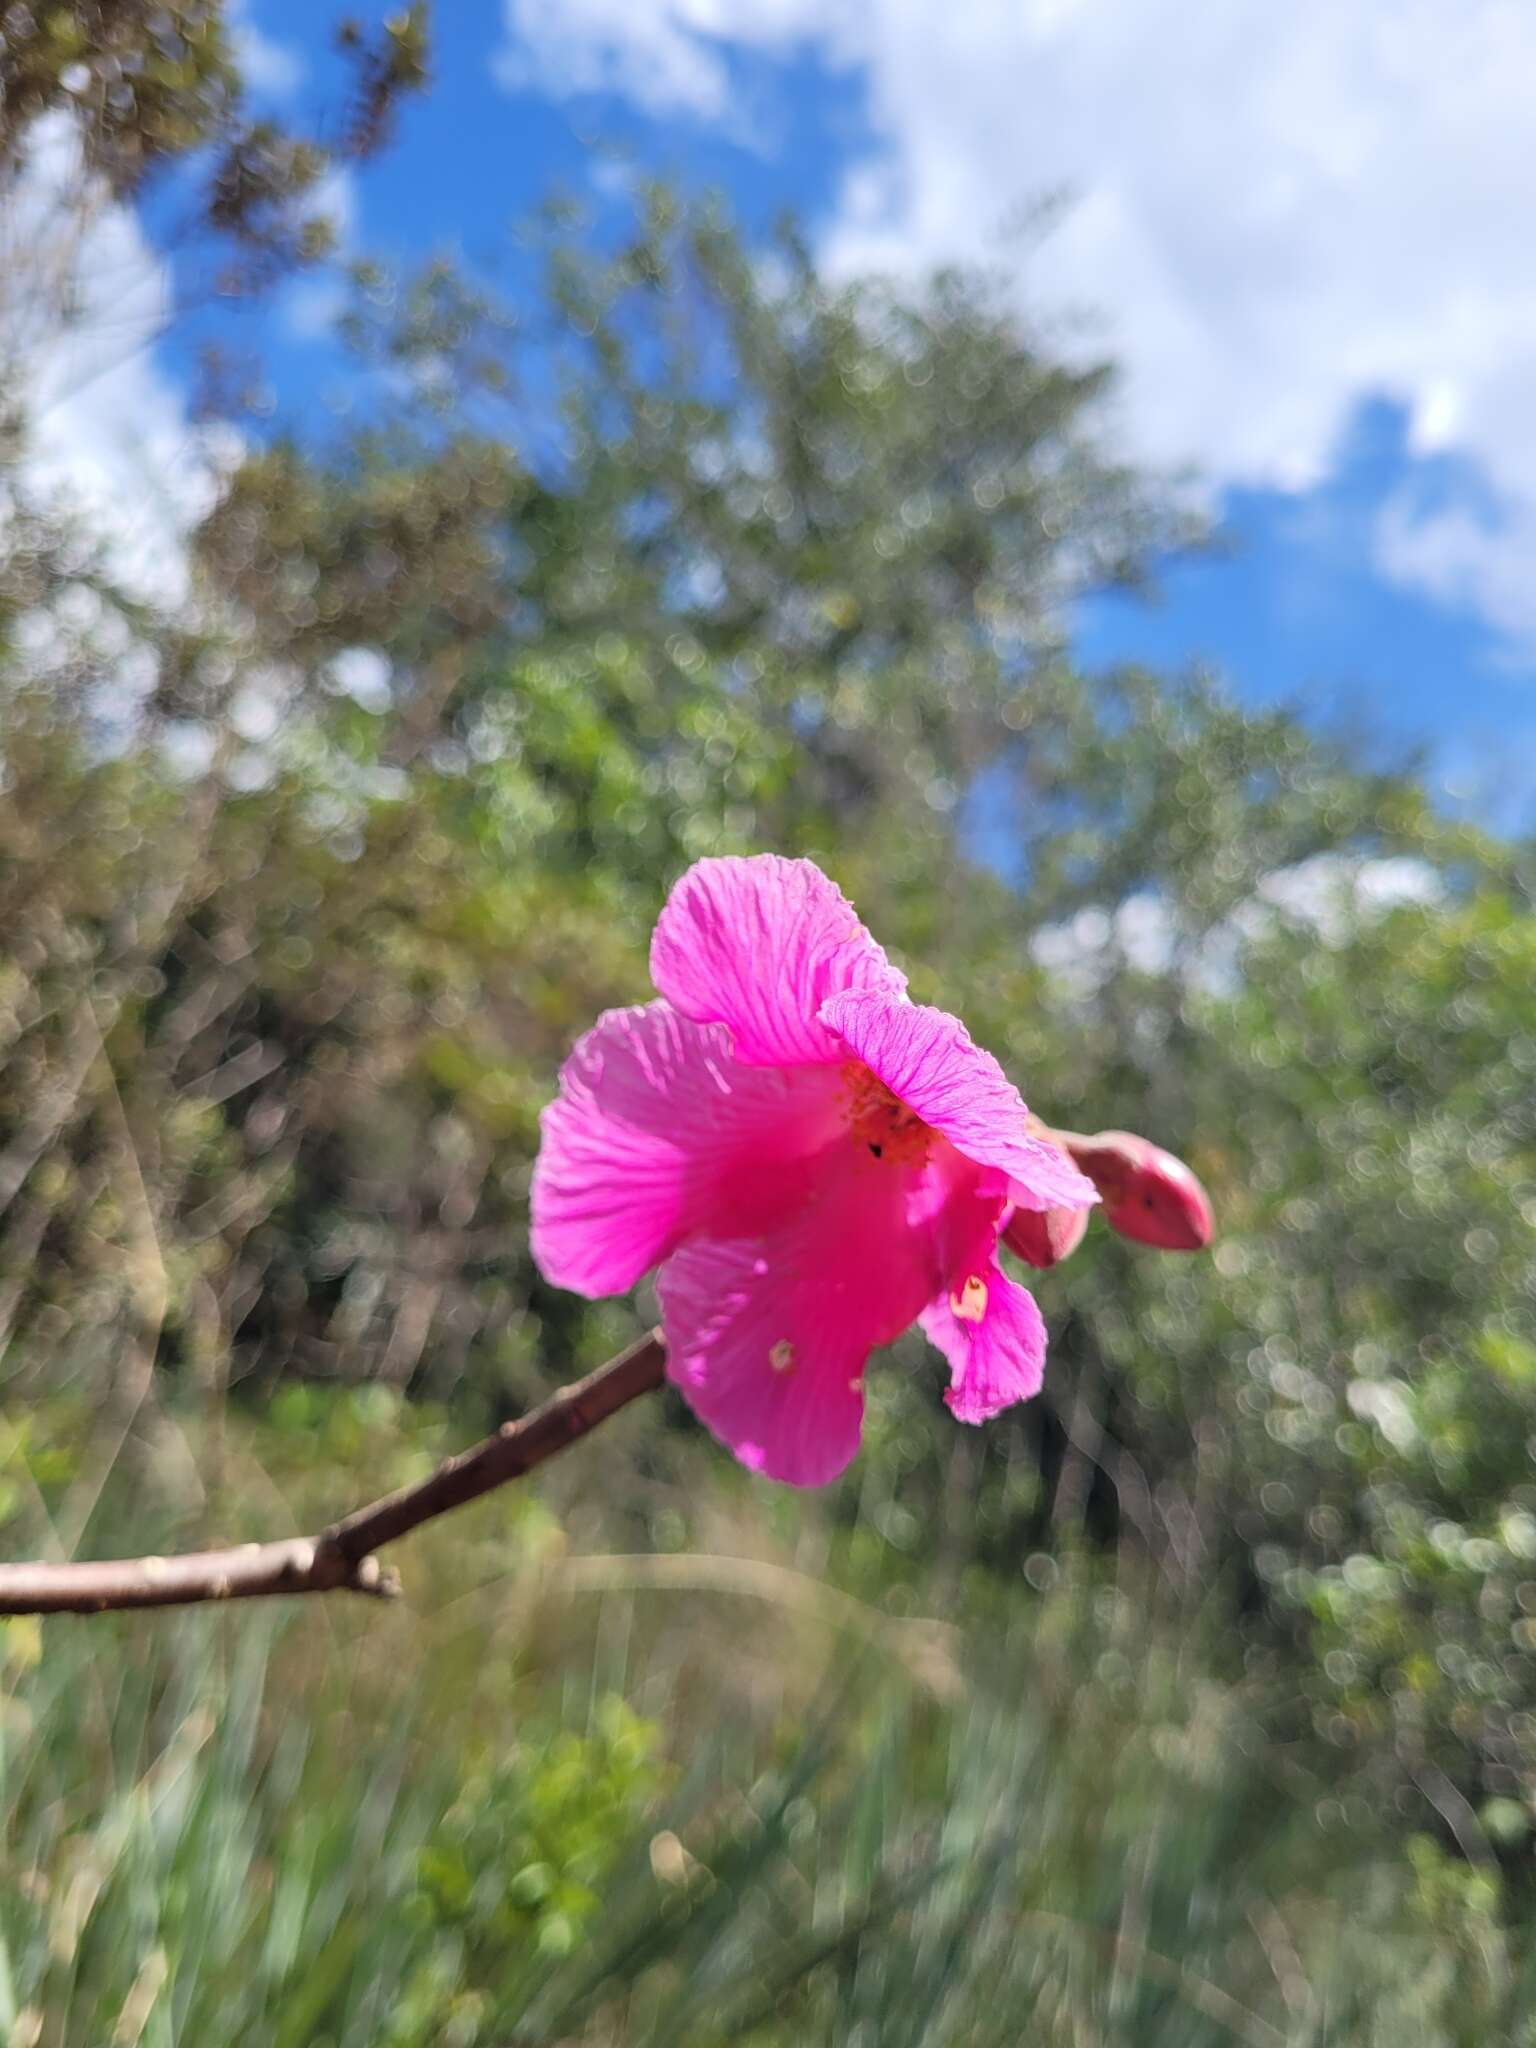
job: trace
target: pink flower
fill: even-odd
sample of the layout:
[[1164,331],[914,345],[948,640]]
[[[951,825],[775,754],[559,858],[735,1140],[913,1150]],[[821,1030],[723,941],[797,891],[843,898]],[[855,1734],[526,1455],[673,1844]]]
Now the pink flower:
[[1097,1192],[1061,1148],[1032,1134],[1020,1095],[953,1016],[909,1001],[904,982],[834,885],[810,862],[763,856],[701,861],[678,881],[653,934],[651,969],[662,1000],[605,1014],[573,1050],[545,1119],[532,1192],[533,1255],[549,1281],[593,1297],[625,1292],[656,1266],[670,1376],[701,1420],[749,1467],[797,1485],[823,1484],[841,1472],[857,1450],[863,1418],[863,1375],[870,1352],[918,1322],[951,1365],[950,1409],[974,1423],[1039,1390],[1045,1329],[1032,1296],[997,1265],[998,1232],[1012,1211],[1087,1207]]

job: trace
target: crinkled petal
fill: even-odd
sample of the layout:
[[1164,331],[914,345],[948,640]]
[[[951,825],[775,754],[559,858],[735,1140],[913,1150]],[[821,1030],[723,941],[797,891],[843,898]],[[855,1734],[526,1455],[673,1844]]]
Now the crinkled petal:
[[857,1451],[863,1414],[862,1377],[869,1352],[907,1329],[933,1292],[934,1274],[930,1236],[905,1224],[903,1175],[839,1146],[802,1209],[775,1231],[748,1239],[692,1238],[671,1256],[657,1277],[670,1377],[703,1423],[752,1469],[797,1486],[823,1485],[837,1476]]
[[906,985],[835,885],[810,861],[764,856],[705,859],[687,871],[673,889],[657,923],[651,947],[651,972],[657,989],[683,1016],[728,1027],[737,1059],[749,1065],[825,1064],[843,1059],[842,1048],[817,1017],[822,1003],[838,991],[874,986],[896,996]]
[[762,1229],[803,1198],[812,1158],[842,1126],[841,1098],[832,1071],[746,1068],[733,1058],[725,1029],[691,1023],[663,1002],[608,1012],[577,1044],[561,1072],[559,1096],[544,1110],[542,1142],[530,1189],[533,1258],[549,1282],[592,1297],[624,1292],[692,1231]]
[[1027,1106],[993,1057],[974,1044],[961,1021],[938,1009],[898,1000],[881,991],[857,991],[832,996],[821,1006],[820,1020],[910,1109],[975,1163],[996,1169],[1009,1178],[1009,1198],[1016,1206],[1041,1209],[1063,1206],[1086,1207],[1099,1200],[1095,1188],[1059,1147],[1030,1133]]
[[1046,1346],[1045,1326],[1034,1297],[991,1260],[925,1309],[919,1320],[923,1331],[948,1360],[952,1369],[952,1384],[944,1398],[957,1419],[969,1423],[983,1422],[1014,1403],[1034,1397],[1042,1384]]

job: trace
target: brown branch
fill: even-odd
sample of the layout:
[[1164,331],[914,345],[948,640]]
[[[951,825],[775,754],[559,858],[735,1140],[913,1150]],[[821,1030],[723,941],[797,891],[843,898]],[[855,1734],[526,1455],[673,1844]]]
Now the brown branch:
[[180,1555],[90,1562],[0,1564],[0,1614],[91,1613],[265,1596],[347,1590],[386,1598],[400,1591],[397,1578],[374,1553],[429,1521],[515,1480],[580,1439],[629,1402],[663,1383],[665,1352],[658,1332],[652,1332],[625,1352],[472,1448],[444,1461],[431,1476],[357,1510],[313,1538],[294,1538]]

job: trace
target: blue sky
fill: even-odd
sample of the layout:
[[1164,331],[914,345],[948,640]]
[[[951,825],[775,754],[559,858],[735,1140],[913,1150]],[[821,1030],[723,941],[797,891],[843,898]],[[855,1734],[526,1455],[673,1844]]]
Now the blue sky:
[[[448,246],[480,261],[505,248],[506,227],[554,182],[593,191],[609,144],[689,184],[722,187],[751,226],[794,209],[833,270],[979,259],[1015,271],[1021,312],[1075,348],[1112,347],[1127,369],[1117,433],[1150,464],[1192,466],[1229,543],[1217,557],[1169,565],[1158,603],[1094,600],[1075,621],[1082,659],[1212,664],[1249,701],[1300,703],[1317,721],[1368,733],[1388,756],[1422,745],[1443,801],[1509,830],[1536,827],[1536,402],[1536,155],[1527,144],[1536,91],[1536,27],[1493,0],[1384,9],[1367,0],[1298,0],[1282,14],[1251,0],[1196,18],[1175,0],[765,0],[470,0],[437,8],[438,79],[385,158],[341,194],[350,245],[405,257]],[[245,0],[254,80],[289,113],[324,106],[338,72],[309,0]],[[322,284],[293,286],[252,335],[270,358],[280,410],[313,414],[337,389]],[[1061,226],[1038,248],[1009,235],[1008,222],[1045,191],[1068,193]]]

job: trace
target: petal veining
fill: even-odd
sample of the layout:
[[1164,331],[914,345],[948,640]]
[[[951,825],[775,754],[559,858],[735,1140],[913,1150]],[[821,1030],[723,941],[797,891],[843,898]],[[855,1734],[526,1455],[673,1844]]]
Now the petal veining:
[[906,1107],[977,1164],[997,1169],[1010,1179],[1010,1199],[1019,1207],[1087,1206],[1097,1201],[1097,1191],[1061,1148],[1031,1133],[1027,1107],[994,1058],[974,1043],[960,1020],[938,1009],[899,1000],[879,990],[859,990],[832,996],[821,1006],[821,1019]]
[[728,1028],[737,1060],[754,1066],[835,1063],[846,1055],[817,1015],[824,1001],[840,991],[873,986],[895,997],[906,985],[835,885],[810,861],[766,855],[702,860],[686,872],[673,889],[657,923],[651,950],[651,973],[657,989],[683,1016]]
[[609,1012],[578,1042],[562,1070],[559,1095],[542,1114],[543,1137],[531,1189],[533,1255],[550,1282],[593,1297],[625,1291],[692,1231],[763,1228],[803,1195],[807,1163],[841,1129],[842,1097],[832,1070],[747,1068],[733,1058],[724,1028],[694,1024],[662,1002]]

